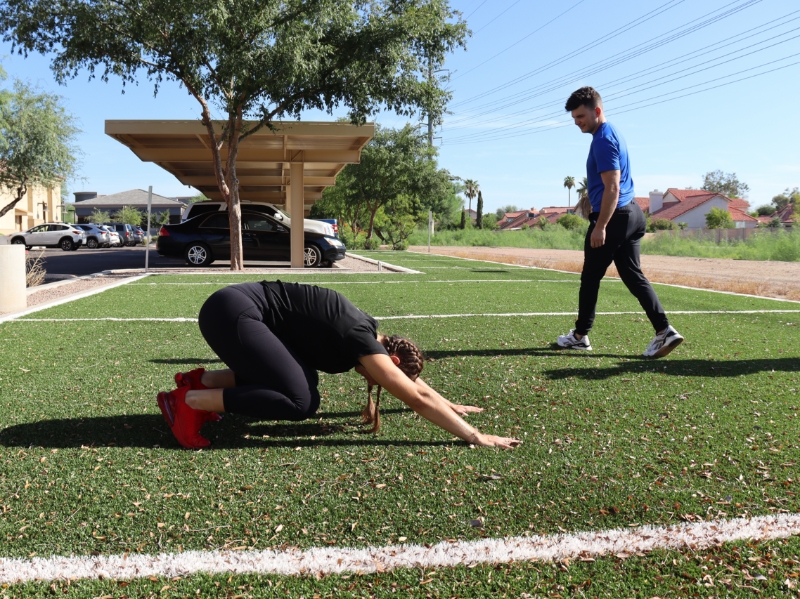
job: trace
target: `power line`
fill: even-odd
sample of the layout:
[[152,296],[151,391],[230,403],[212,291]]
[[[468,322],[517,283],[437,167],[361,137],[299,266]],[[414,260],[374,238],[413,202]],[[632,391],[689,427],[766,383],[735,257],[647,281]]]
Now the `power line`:
[[[582,79],[632,59],[713,24],[729,17],[764,0],[746,0],[746,4],[735,7],[708,19],[705,18],[743,0],[736,0],[720,8],[705,14],[684,24],[670,30],[652,40],[641,43],[587,66],[574,71],[568,74],[511,95],[503,99],[505,103],[498,106],[496,102],[490,102],[473,108],[479,111],[488,109],[492,112],[509,107],[542,95],[557,88],[558,84]],[[468,118],[479,117],[486,113],[474,113],[455,120],[456,123]],[[494,93],[493,91],[484,94]]]
[[468,19],[484,5],[489,0],[483,0],[471,13],[464,18],[466,20]]
[[[649,102],[663,96],[652,97],[618,107],[628,109],[624,110],[612,110],[608,113],[613,116],[630,112],[673,101],[747,80],[788,68],[800,64],[800,60],[765,71],[723,83],[670,98],[662,99],[653,102]],[[507,139],[539,132],[543,130],[560,128],[572,125],[569,121],[539,126],[516,132],[497,135],[490,134],[479,138],[477,134],[447,141],[448,145],[459,145],[483,141],[496,141],[502,139]],[[698,87],[707,85],[712,82],[731,77],[799,56],[800,52],[790,55],[714,79],[669,92],[665,95],[672,95]],[[651,103],[640,106],[635,106],[644,102]]]
[[[769,38],[734,51],[725,56],[713,58],[678,71],[666,74],[634,87],[624,91],[631,93],[631,89],[635,89],[642,86],[659,81],[677,74],[695,69],[703,65],[719,61],[726,57],[769,42],[799,30],[800,28],[796,28]],[[655,70],[662,69],[662,67],[671,62],[675,65],[685,61],[680,61],[676,63],[681,57],[676,58],[643,70],[639,72],[641,74],[634,74],[623,77],[613,81],[602,84],[598,87],[607,87],[616,83],[625,82],[630,82],[643,77]],[[515,112],[505,114],[482,122],[483,124],[526,113],[551,106],[555,106],[553,103],[549,102],[535,107],[531,107]],[[761,29],[777,20],[781,20],[800,11],[795,11],[795,12],[780,18],[741,33],[734,37],[724,41],[715,43],[695,51],[691,52],[684,56],[695,54],[711,47],[728,41],[735,38],[751,32],[756,29]],[[748,53],[742,56],[736,57],[714,65],[715,66],[719,66],[728,62],[742,58],[792,40],[799,36],[794,36],[794,37],[781,41]],[[737,42],[731,42],[734,43],[738,43],[756,35],[760,35],[779,26],[785,25],[793,21],[800,19],[800,17],[796,17],[778,25],[765,29],[757,34],[747,36]],[[687,73],[679,77],[674,78],[673,80],[685,77],[713,67],[707,67],[706,69],[702,69],[691,73]],[[605,96],[608,100],[624,92],[616,92]],[[561,85],[556,85],[542,93],[556,89]],[[468,119],[464,118],[456,121],[456,123],[464,121]],[[691,60],[694,60],[698,57],[694,56]],[[724,45],[731,45],[729,42]],[[661,83],[658,85],[662,85],[665,83]],[[457,125],[455,128],[459,128]]]
[[[477,95],[452,105],[455,106],[466,104],[481,98],[498,92],[517,83],[533,76],[585,51],[610,40],[626,31],[644,23],[664,12],[686,1],[687,0],[669,0],[652,11],[593,41],[565,55],[514,79],[503,84],[492,90]],[[742,0],[734,0],[734,4]]]
[[559,18],[570,11],[574,8],[587,0],[579,0],[579,1],[552,19],[504,49],[484,61],[461,74],[453,78],[454,81],[477,69],[487,63],[519,44],[552,23]]
[[474,32],[476,34],[483,30],[507,12],[522,0],[516,0],[515,2],[495,17],[481,27],[481,28]]

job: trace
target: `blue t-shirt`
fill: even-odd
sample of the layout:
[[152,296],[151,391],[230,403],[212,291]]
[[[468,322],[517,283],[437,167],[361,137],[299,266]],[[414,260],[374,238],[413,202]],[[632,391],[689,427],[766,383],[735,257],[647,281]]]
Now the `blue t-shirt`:
[[622,207],[630,203],[634,197],[634,185],[631,175],[627,146],[625,141],[611,123],[605,122],[594,132],[587,163],[588,193],[593,212],[600,212],[602,198],[605,188],[600,173],[607,171],[620,170],[620,189],[618,203],[618,207]]

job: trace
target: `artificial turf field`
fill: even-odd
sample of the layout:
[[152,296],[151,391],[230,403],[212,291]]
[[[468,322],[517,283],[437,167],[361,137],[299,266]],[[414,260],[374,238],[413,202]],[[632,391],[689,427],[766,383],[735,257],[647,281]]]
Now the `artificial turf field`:
[[[524,444],[513,451],[471,447],[429,424],[390,396],[383,398],[381,433],[365,435],[358,419],[366,396],[364,380],[354,373],[321,376],[322,406],[314,419],[299,423],[257,422],[231,414],[202,430],[213,443],[211,450],[185,452],[173,439],[155,403],[156,392],[169,389],[175,371],[222,366],[206,346],[193,320],[206,297],[224,285],[264,278],[252,275],[152,276],[0,325],[0,558],[21,558],[328,547],[371,547],[608,530],[800,512],[800,398],[798,330],[800,304],[654,285],[673,323],[687,341],[664,360],[640,358],[653,333],[636,301],[617,280],[604,281],[598,306],[599,315],[591,335],[593,353],[554,350],[553,340],[571,328],[577,306],[578,275],[437,256],[396,252],[365,254],[421,272],[279,276],[275,279],[328,285],[380,320],[382,333],[408,335],[427,352],[424,379],[452,401],[487,408],[467,419],[484,432],[520,437]],[[389,597],[753,597],[800,596],[800,536],[761,542],[740,541],[705,550],[659,550],[639,555],[624,552],[587,561],[519,562],[315,576],[196,574],[174,579],[156,576],[117,580],[51,580],[2,585],[0,597],[187,597]]]

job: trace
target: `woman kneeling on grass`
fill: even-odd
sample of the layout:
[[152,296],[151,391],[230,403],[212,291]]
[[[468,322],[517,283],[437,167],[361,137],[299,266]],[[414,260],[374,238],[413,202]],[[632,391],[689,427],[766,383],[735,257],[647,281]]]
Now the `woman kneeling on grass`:
[[[368,403],[363,412],[364,421],[373,423],[372,433],[380,427],[378,408],[382,387],[426,419],[463,440],[476,445],[510,448],[519,445],[520,440],[483,434],[460,417],[471,412],[481,412],[482,408],[452,404],[427,385],[419,376],[424,364],[422,353],[411,341],[399,336],[388,337],[377,333],[377,322],[337,292],[316,286],[265,281],[230,286],[215,292],[203,305],[199,314],[199,329],[210,347],[230,369],[215,371],[196,370],[176,374],[177,390],[158,394],[158,404],[176,439],[186,448],[208,447],[211,443],[200,435],[200,429],[208,420],[218,420],[221,412],[239,413],[263,420],[304,420],[316,414],[320,401],[317,370],[338,374],[354,369],[368,382]],[[372,400],[372,387],[378,385],[376,404]]]

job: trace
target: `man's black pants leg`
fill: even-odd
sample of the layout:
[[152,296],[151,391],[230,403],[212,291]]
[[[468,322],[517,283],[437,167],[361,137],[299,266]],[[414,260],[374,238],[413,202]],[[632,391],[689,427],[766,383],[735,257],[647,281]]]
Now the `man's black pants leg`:
[[579,297],[579,311],[575,332],[582,335],[588,334],[593,325],[600,283],[613,260],[621,278],[629,290],[637,299],[657,333],[668,327],[668,320],[658,298],[640,267],[640,242],[645,232],[646,220],[640,208],[634,201],[627,206],[616,210],[606,228],[606,240],[604,245],[598,248],[591,248],[590,238],[599,213],[592,213],[584,245],[584,260]]

